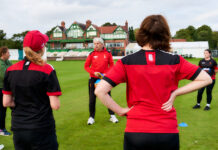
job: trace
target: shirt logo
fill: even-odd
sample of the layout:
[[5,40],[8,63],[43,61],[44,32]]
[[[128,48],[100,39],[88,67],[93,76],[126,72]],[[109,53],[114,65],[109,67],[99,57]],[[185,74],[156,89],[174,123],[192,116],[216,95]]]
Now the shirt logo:
[[94,59],[97,59],[99,57],[97,56],[93,56]]
[[108,58],[105,56],[104,54],[104,58]]
[[44,47],[45,43],[42,43],[41,47]]
[[153,56],[154,55],[150,54],[148,56],[149,61],[153,61],[154,59],[153,60]]

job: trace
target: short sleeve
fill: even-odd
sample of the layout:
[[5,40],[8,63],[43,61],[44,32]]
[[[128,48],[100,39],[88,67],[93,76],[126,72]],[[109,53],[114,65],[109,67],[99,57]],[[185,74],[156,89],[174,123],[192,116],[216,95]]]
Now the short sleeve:
[[196,65],[192,64],[186,60],[182,57],[180,55],[180,63],[178,64],[179,66],[178,65],[177,76],[178,80],[186,79],[190,80],[194,80],[199,74],[201,71],[201,69]]
[[58,96],[62,95],[58,79],[57,78],[55,70],[54,70],[49,74],[48,78],[47,93],[45,93],[49,96]]
[[126,73],[125,68],[121,60],[118,60],[114,66],[107,72],[103,79],[113,86],[114,88],[117,84],[121,83],[126,82]]
[[217,69],[218,67],[217,68],[217,63],[215,59],[214,62],[214,69]]
[[5,72],[4,81],[3,80],[4,84],[3,88],[2,93],[8,95],[12,95],[12,92],[10,87],[10,83],[8,79],[9,77],[9,72],[5,71],[7,72]]

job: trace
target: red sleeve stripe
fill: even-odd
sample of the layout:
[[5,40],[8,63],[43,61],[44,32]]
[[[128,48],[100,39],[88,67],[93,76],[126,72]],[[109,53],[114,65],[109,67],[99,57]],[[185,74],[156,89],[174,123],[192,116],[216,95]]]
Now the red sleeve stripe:
[[47,92],[46,94],[49,96],[58,96],[62,95],[62,92]]
[[10,91],[6,91],[2,90],[2,93],[8,95],[12,95],[12,92]]

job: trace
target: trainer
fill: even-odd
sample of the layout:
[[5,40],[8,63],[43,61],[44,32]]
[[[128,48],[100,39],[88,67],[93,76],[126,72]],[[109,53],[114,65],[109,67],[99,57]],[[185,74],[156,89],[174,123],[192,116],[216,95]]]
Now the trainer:
[[8,67],[12,65],[12,64],[9,60],[10,55],[9,51],[7,47],[1,47],[0,50],[0,135],[7,136],[11,135],[9,134],[11,133],[7,131],[5,127],[6,110],[5,106],[4,108],[3,105],[3,96],[2,91],[3,87],[3,83],[5,72]]
[[205,58],[201,60],[200,59],[199,66],[201,68],[208,73],[211,77],[213,81],[212,84],[209,85],[198,90],[197,99],[197,103],[193,108],[193,109],[197,109],[200,108],[200,105],[202,98],[203,93],[206,87],[207,99],[207,103],[204,109],[205,111],[210,110],[210,106],[212,99],[212,92],[215,82],[216,72],[218,71],[217,68],[217,64],[216,60],[214,60],[211,56],[211,50],[206,49],[204,52],[204,56]]
[[[96,88],[95,93],[102,102],[106,106],[121,116],[126,115],[127,117],[127,121],[124,138],[124,150],[169,150],[179,150],[179,136],[177,126],[176,111],[173,106],[174,101],[177,96],[191,92],[211,83],[212,81],[208,74],[200,69],[199,67],[190,63],[180,56],[168,53],[170,49],[170,32],[168,24],[165,18],[160,15],[151,15],[144,19],[137,34],[136,38],[138,43],[142,48],[141,50],[131,55],[125,57],[118,61],[114,67],[110,70]],[[126,81],[127,94],[126,94],[128,106],[127,108],[120,107],[107,93],[118,84]],[[178,89],[178,82],[183,79],[193,80],[192,82]]]
[[[86,71],[90,74],[89,85],[89,111],[90,115],[87,124],[90,125],[94,124],[95,120],[94,121],[95,115],[96,96],[94,93],[95,87],[95,82],[100,78],[100,73],[103,74],[105,74],[114,64],[113,59],[111,53],[106,50],[106,48],[104,48],[104,42],[102,38],[94,38],[93,41],[94,47],[94,51],[89,54],[86,60],[84,67]],[[114,123],[117,123],[118,121],[118,120],[114,114],[114,112],[109,109],[108,110],[110,115],[110,119],[109,120]]]
[[58,96],[61,96],[61,91],[57,77],[54,68],[50,65],[45,63],[42,57],[45,50],[45,43],[49,40],[47,36],[43,34],[36,30],[32,31],[29,31],[26,35],[23,42],[23,47],[26,57],[21,61],[11,66],[7,69],[6,74],[4,79],[3,98],[3,105],[6,107],[12,107],[12,124],[13,138],[15,150],[33,150],[37,149],[50,150],[57,150],[58,146],[55,128],[55,121],[53,116],[52,109],[57,110],[60,106],[60,102]]

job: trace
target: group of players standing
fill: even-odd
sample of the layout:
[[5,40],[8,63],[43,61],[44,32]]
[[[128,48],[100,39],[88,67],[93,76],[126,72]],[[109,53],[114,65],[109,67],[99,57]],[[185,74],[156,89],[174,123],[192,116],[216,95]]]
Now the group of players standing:
[[[207,104],[204,110],[210,110],[210,105],[212,98],[212,90],[215,83],[215,73],[217,70],[217,64],[215,60],[211,58],[211,50],[205,50],[204,54],[206,57],[199,62],[199,67],[190,63],[180,56],[168,53],[170,49],[170,33],[168,24],[165,18],[160,15],[152,15],[145,18],[140,27],[137,37],[137,42],[142,48],[141,50],[120,60],[114,65],[113,59],[111,53],[107,51],[101,38],[94,38],[94,51],[90,53],[86,60],[84,67],[90,75],[88,86],[89,88],[89,109],[90,115],[86,124],[91,125],[95,123],[95,113],[96,95],[108,109],[110,116],[110,121],[114,123],[118,122],[115,113],[121,116],[127,116],[127,123],[124,138],[124,150],[142,150],[146,149],[153,150],[161,149],[170,150],[179,150],[179,136],[177,126],[176,112],[173,106],[174,101],[177,96],[185,94],[201,88],[198,92],[197,103],[193,108],[200,108],[200,104],[205,86],[207,90]],[[58,149],[58,145],[53,114],[52,109],[57,110],[61,106],[58,98],[61,94],[61,90],[59,84],[54,68],[41,59],[44,52],[44,47],[49,38],[38,31],[29,31],[24,39],[23,45],[26,56],[23,60],[11,66],[8,62],[8,49],[0,48],[1,65],[4,69],[0,70],[4,76],[4,80],[1,76],[2,89],[3,99],[1,95],[0,120],[0,135],[10,135],[2,123],[5,118],[5,109],[2,107],[11,107],[12,111],[12,126],[14,145],[16,150],[25,149],[29,150],[38,149],[54,150]],[[127,84],[127,101],[128,107],[124,108],[120,107],[113,99],[110,92],[113,87],[124,82]],[[194,80],[183,87],[178,88],[178,82],[183,79]],[[95,82],[104,76],[100,83],[95,88]]]

